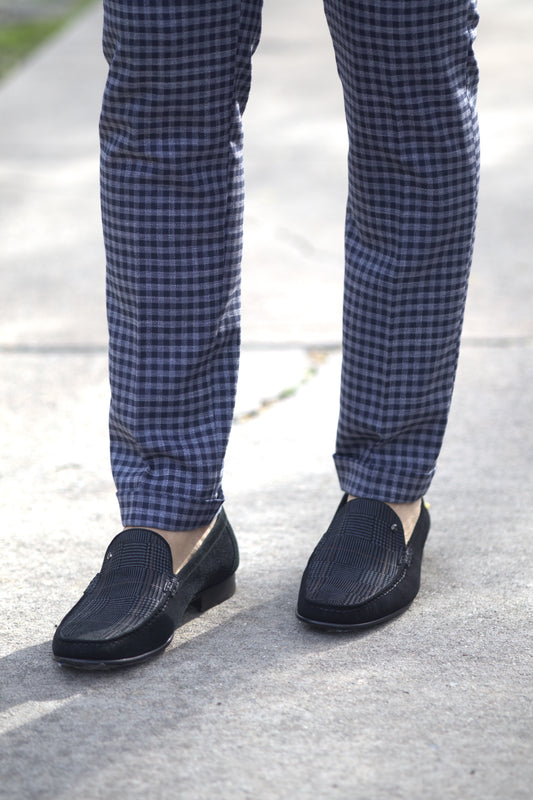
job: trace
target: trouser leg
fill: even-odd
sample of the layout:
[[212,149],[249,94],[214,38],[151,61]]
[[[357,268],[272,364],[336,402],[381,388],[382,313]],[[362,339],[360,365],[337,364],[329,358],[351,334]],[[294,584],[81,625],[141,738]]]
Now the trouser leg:
[[241,117],[249,92],[251,55],[259,39],[261,0],[187,0],[178,4],[161,0],[104,0],[104,51],[110,67],[101,116],[101,199],[107,263],[107,293],[111,392],[110,429],[112,467],[124,525],[150,526],[165,529],[186,529],[209,523],[222,503],[221,471],[233,413],[240,335],[240,265],[243,197]]
[[346,222],[346,257],[341,401],[335,461],[342,488],[351,494],[395,502],[414,501],[426,491],[432,478],[445,429],[454,382],[474,235],[478,179],[478,136],[475,104],[477,68],[472,49],[477,16],[474,0],[414,0],[405,3],[398,0],[324,0],[344,94],[349,136],[349,192]]

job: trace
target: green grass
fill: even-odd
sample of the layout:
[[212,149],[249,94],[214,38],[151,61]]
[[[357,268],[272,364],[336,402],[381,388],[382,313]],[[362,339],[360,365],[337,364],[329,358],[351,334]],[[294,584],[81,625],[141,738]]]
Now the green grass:
[[0,78],[2,77],[49,37],[55,33],[79,11],[94,0],[72,0],[71,7],[57,16],[11,23],[0,25]]
[[60,27],[62,21],[54,20],[41,20],[0,26],[0,77],[1,77]]

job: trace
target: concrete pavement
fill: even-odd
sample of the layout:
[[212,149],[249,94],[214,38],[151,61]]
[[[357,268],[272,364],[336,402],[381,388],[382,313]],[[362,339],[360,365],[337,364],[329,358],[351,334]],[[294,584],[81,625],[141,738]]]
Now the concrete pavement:
[[248,197],[244,273],[244,345],[237,418],[228,454],[225,484],[228,512],[239,535],[242,554],[238,592],[231,601],[182,627],[164,657],[128,672],[87,676],[59,669],[49,657],[54,626],[100,566],[103,549],[119,526],[108,465],[106,343],[97,176],[97,115],[106,68],[100,53],[100,11],[92,10],[0,85],[0,297],[0,386],[2,543],[0,610],[0,798],[221,798],[235,800],[277,798],[527,800],[532,782],[530,585],[533,337],[531,253],[533,96],[531,38],[533,10],[527,0],[484,0],[477,50],[483,77],[480,97],[483,161],[479,230],[456,394],[440,468],[430,494],[434,526],[426,549],[422,591],[412,609],[393,623],[359,636],[313,633],[296,622],[294,608],[301,570],[340,497],[331,461],[338,391],[346,143],[341,98],[327,32],[319,2],[268,0],[246,125]]

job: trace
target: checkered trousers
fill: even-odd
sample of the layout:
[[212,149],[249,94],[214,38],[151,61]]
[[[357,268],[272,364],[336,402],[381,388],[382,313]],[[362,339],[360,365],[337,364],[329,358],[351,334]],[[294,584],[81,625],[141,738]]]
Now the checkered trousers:
[[[243,197],[241,119],[250,86],[250,61],[260,33],[261,0],[104,0],[104,51],[110,65],[101,118],[101,175],[103,223],[106,248],[111,389],[110,431],[112,464],[124,524],[172,529],[192,527],[209,522],[222,502],[221,471],[232,415],[239,353],[239,283]],[[343,488],[351,493],[392,500],[413,499],[428,487],[442,438],[453,384],[473,233],[477,176],[477,142],[474,101],[477,76],[471,48],[476,18],[472,0],[390,0],[386,1],[326,0],[326,10],[345,93],[350,139],[343,380],[336,462]]]
[[335,461],[342,489],[358,496],[398,502],[415,500],[425,493],[431,481],[444,434],[454,382],[475,227],[479,165],[478,131],[475,104],[478,74],[472,48],[477,20],[476,3],[468,0],[324,0],[344,93],[349,135],[349,191],[346,222],[342,389]]
[[110,429],[112,466],[124,524],[169,529],[191,528],[211,521],[222,502],[221,469],[232,420],[240,341],[240,268],[243,201],[241,116],[249,92],[251,55],[259,39],[261,7],[255,0],[104,0],[104,51],[110,67],[101,116],[101,196],[106,257],[111,389]]

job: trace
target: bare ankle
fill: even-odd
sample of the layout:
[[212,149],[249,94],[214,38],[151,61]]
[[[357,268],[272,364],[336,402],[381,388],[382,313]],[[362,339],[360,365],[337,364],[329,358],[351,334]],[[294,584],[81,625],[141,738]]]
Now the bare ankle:
[[[410,539],[420,515],[421,505],[421,499],[416,500],[416,501],[404,503],[397,503],[387,502],[387,505],[399,516],[403,528],[405,541],[406,545]],[[356,496],[348,495],[348,501],[355,499]]]
[[[169,545],[172,554],[173,568],[174,573],[179,572],[198,548],[199,548],[214,524],[214,520],[209,524],[190,530],[185,530],[171,531],[148,526],[142,526],[160,535]],[[126,530],[134,526],[127,526]]]
[[405,543],[407,544],[411,537],[417,522],[420,516],[421,506],[421,499],[415,500],[417,501],[406,503],[387,503],[398,516],[400,518],[404,532]]

